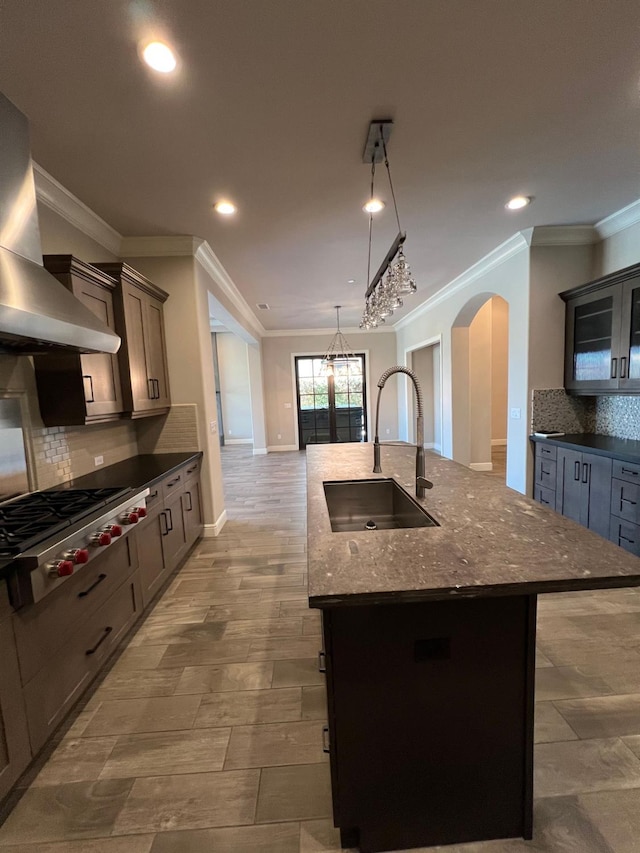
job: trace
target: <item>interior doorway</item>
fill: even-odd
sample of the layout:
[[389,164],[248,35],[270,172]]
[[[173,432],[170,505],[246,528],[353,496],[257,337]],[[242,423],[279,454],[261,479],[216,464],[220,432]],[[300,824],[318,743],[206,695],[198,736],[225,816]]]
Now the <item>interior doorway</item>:
[[[407,354],[407,364],[417,376],[423,393],[424,427],[424,447],[438,453],[442,453],[442,402],[441,379],[441,349],[440,340],[425,343]],[[410,440],[415,441],[415,402],[412,386],[408,384],[409,402],[409,432]]]
[[365,355],[360,353],[355,356],[358,364],[336,365],[329,371],[322,363],[322,356],[295,356],[295,369],[299,446],[302,450],[309,444],[367,441],[366,393],[366,372]]

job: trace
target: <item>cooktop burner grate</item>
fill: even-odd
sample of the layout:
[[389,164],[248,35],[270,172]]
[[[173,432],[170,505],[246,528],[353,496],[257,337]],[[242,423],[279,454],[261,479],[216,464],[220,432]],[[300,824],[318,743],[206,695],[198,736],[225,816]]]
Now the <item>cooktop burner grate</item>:
[[126,493],[129,488],[114,488],[81,490],[65,489],[37,492],[0,504],[0,557],[9,557],[14,556],[97,510],[117,497]]

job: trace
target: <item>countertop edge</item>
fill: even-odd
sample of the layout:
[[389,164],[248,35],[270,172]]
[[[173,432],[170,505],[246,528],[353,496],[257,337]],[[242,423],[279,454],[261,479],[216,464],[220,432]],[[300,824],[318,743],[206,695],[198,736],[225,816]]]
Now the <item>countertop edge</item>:
[[633,441],[640,446],[640,441],[610,437],[601,436],[594,434],[584,434],[584,441],[575,441],[577,434],[571,434],[567,436],[545,437],[531,434],[528,439],[534,443],[545,443],[553,446],[569,448],[581,451],[586,451],[594,454],[627,462],[640,464],[640,450],[628,451],[624,447],[606,448],[600,447],[588,440],[591,436],[598,438],[610,438],[614,441],[622,442]]

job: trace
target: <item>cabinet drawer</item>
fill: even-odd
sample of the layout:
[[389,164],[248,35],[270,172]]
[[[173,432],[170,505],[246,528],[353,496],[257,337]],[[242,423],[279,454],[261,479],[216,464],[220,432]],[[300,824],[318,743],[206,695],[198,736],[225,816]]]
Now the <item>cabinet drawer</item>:
[[555,510],[556,504],[556,491],[537,484],[534,489],[534,499],[547,506]]
[[118,644],[121,638],[138,616],[142,610],[139,576],[135,572],[87,619],[66,640],[63,654],[48,656],[47,665],[23,688],[32,749],[35,754],[77,700]]
[[625,462],[614,460],[613,463],[613,477],[631,483],[640,483],[640,464]]
[[610,540],[636,555],[640,557],[640,526],[620,519],[612,516],[610,530]]
[[162,487],[162,483],[159,482],[154,485],[149,487],[149,495],[147,496],[145,501],[148,514],[154,509],[161,506],[163,496]]
[[540,458],[556,460],[557,458],[557,446],[549,445],[538,442],[536,445],[536,457]]
[[165,479],[162,483],[162,493],[165,503],[168,498],[181,491],[184,480],[184,471],[181,469]]
[[27,682],[45,665],[50,663],[52,657],[66,642],[67,637],[116,590],[137,566],[137,554],[134,538],[129,536],[110,547],[90,562],[56,590],[36,604],[17,611],[14,618],[14,628],[23,684]]
[[535,480],[536,484],[555,490],[556,486],[556,463],[553,459],[540,457],[536,459],[535,468]]
[[617,479],[612,479],[611,507],[611,514],[618,517],[636,524],[640,524],[640,484],[631,483]]

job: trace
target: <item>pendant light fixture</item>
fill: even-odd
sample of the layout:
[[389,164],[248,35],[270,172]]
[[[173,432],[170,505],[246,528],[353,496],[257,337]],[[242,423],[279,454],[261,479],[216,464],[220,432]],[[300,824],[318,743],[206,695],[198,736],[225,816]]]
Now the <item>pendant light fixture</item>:
[[349,374],[352,369],[357,369],[358,373],[360,372],[360,359],[355,356],[352,349],[340,329],[340,324],[339,311],[342,306],[336,304],[335,308],[337,317],[336,321],[337,325],[337,330],[330,343],[321,361],[322,368],[322,372],[328,374],[332,374],[339,371],[344,373]]
[[[395,309],[403,306],[402,297],[415,293],[417,288],[403,250],[403,245],[406,239],[406,233],[402,232],[394,189],[391,176],[386,144],[389,139],[393,122],[389,120],[377,120],[371,122],[365,146],[363,161],[371,164],[371,185],[370,200],[365,207],[369,214],[369,229],[367,271],[367,290],[365,296],[365,306],[360,327],[365,330],[376,327],[385,322],[385,318],[391,315]],[[370,280],[371,266],[373,214],[381,208],[374,209],[370,206],[374,198],[376,163],[383,161],[386,169],[398,228],[398,234],[374,277]]]

